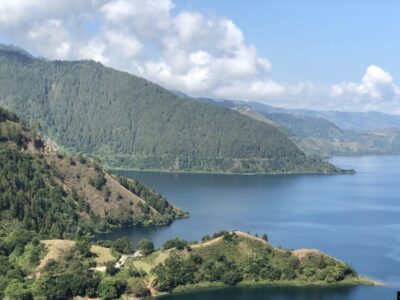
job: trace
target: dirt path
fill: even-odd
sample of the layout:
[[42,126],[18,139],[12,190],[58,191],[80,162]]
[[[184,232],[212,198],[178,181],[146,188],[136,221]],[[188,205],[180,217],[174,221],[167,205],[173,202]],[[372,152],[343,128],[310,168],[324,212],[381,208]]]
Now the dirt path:
[[240,231],[233,231],[236,235],[249,239],[253,240],[258,241],[266,245],[272,246],[268,243],[268,242],[261,238],[253,236],[244,232]]
[[122,255],[115,265],[115,268],[122,268],[125,264],[128,258],[133,257],[135,257],[133,253],[132,255]]
[[191,245],[190,247],[194,249],[197,249],[202,247],[206,247],[216,243],[219,241],[220,241],[224,238],[221,236],[219,237],[218,237],[203,243],[195,244]]

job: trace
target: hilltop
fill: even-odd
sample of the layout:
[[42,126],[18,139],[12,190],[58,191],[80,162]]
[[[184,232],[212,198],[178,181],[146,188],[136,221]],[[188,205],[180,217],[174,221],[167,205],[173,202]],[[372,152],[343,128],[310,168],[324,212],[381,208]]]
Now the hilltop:
[[180,292],[194,289],[230,285],[318,285],[341,284],[371,284],[368,280],[359,277],[355,271],[348,264],[327,255],[318,250],[312,249],[287,250],[274,247],[268,243],[267,238],[259,238],[239,231],[229,232],[223,231],[210,237],[206,236],[201,243],[192,244],[176,239],[165,243],[164,248],[145,257],[139,257],[128,260],[126,268],[133,267],[146,274],[143,279],[145,284],[154,295],[167,292]]
[[309,158],[280,130],[273,125],[254,120],[232,110],[199,102],[189,98],[179,97],[157,85],[139,77],[112,69],[91,61],[51,61],[35,58],[22,50],[3,46],[0,50],[0,105],[15,111],[68,151],[85,153],[100,158],[105,165],[116,168],[153,169],[159,170],[256,173],[337,173],[339,169],[321,160]]

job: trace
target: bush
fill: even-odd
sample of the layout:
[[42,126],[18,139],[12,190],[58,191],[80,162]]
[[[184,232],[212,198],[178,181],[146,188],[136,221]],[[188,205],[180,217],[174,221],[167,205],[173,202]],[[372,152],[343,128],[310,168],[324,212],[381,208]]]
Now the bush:
[[127,254],[131,254],[133,251],[133,249],[131,241],[127,237],[123,237],[123,238],[118,239],[113,242],[111,242],[112,244],[112,248],[118,252],[120,253]]
[[114,262],[110,262],[108,263],[107,264],[106,269],[106,273],[112,276],[116,275],[117,274],[119,270],[115,267],[115,263]]
[[106,183],[106,180],[103,173],[100,173],[96,175],[95,178],[91,178],[88,182],[98,190],[101,191],[103,187]]
[[87,162],[85,157],[83,155],[79,155],[77,159],[78,159],[78,161],[82,164],[86,164],[86,162]]
[[181,250],[185,249],[188,245],[188,242],[184,240],[178,239],[180,238],[176,238],[171,240],[166,241],[163,245],[163,249],[166,250],[173,248],[176,248],[177,250]]
[[6,300],[29,300],[33,299],[32,293],[31,292],[23,283],[16,280],[12,280],[8,285],[4,292],[5,297],[3,298]]
[[241,281],[243,280],[243,276],[240,271],[235,267],[234,267],[224,272],[224,273],[221,279],[222,279],[223,282],[228,285],[235,285]]
[[303,270],[303,274],[307,277],[310,277],[315,274],[315,268],[314,268],[310,266],[306,266]]
[[91,246],[89,241],[85,239],[81,239],[81,240],[76,241],[75,247],[83,257],[91,257],[92,255],[91,251],[90,250]]
[[139,278],[130,278],[127,283],[127,288],[126,292],[129,294],[132,294],[133,296],[141,298],[151,296],[151,292],[150,291],[146,286],[143,280]]
[[143,239],[139,241],[137,246],[136,249],[136,250],[141,252],[144,255],[148,255],[154,252],[155,248],[153,242],[149,240]]
[[268,236],[265,232],[265,234],[263,234],[262,239],[267,242],[268,242],[269,238],[268,240]]
[[114,299],[118,298],[118,292],[116,287],[113,282],[106,279],[102,280],[98,288],[98,294],[101,298],[102,299],[106,300],[110,299]]

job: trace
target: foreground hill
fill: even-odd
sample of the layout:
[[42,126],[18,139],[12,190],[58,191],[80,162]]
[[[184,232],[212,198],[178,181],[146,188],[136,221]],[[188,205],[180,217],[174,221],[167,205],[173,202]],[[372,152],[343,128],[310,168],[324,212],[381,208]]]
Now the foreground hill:
[[212,237],[206,236],[201,243],[190,243],[177,239],[166,241],[162,249],[155,251],[152,242],[147,240],[140,241],[134,254],[129,239],[122,239],[114,241],[100,241],[95,245],[86,240],[43,240],[39,242],[37,233],[15,230],[6,237],[1,237],[0,297],[7,299],[49,299],[56,300],[89,298],[114,299],[135,299],[175,292],[214,287],[241,285],[302,285],[375,284],[367,279],[361,277],[347,264],[314,249],[287,250],[274,247],[266,241],[266,236],[262,239],[239,231],[216,233]]
[[215,234],[211,237],[206,236],[201,244],[185,244],[185,241],[175,240],[169,241],[164,244],[164,249],[142,258],[134,258],[127,262],[127,268],[133,267],[147,274],[143,279],[151,289],[154,295],[164,292],[176,292],[207,287],[230,285],[261,285],[272,284],[303,285],[318,284],[322,285],[329,284],[364,284],[369,282],[360,278],[354,270],[347,264],[317,250],[303,249],[294,251],[275,248],[265,240],[239,231],[233,232],[222,232]]
[[17,116],[5,110],[0,107],[0,225],[5,228],[11,228],[18,226],[52,237],[63,237],[91,233],[97,230],[105,230],[114,225],[133,225],[166,224],[185,214],[168,202],[165,198],[138,182],[119,177],[114,177],[101,169],[97,163],[84,157],[75,157],[62,155],[55,152],[51,144],[45,141],[34,131],[27,129]]
[[202,103],[186,98],[181,98],[162,88],[141,78],[105,67],[98,63],[87,61],[70,62],[36,59],[23,51],[3,46],[0,50],[0,104],[17,112],[27,120],[40,125],[44,133],[69,150],[85,153],[99,157],[107,166],[114,167],[187,171],[244,172],[250,173],[261,172],[275,173],[296,172],[335,172],[340,171],[328,163],[309,158],[281,131],[274,126],[253,120],[231,110]]

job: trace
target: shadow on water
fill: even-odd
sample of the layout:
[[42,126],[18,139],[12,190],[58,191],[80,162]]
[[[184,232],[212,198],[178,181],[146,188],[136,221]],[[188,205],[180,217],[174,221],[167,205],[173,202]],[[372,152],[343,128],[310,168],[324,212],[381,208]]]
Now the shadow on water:
[[366,300],[395,299],[396,294],[394,290],[381,287],[356,286],[316,287],[286,287],[244,287],[222,288],[213,289],[159,297],[159,299],[166,300],[198,300],[202,299],[213,300],[259,300],[263,299],[268,300],[288,300],[292,299],[301,300],[345,300],[349,299],[354,300]]

